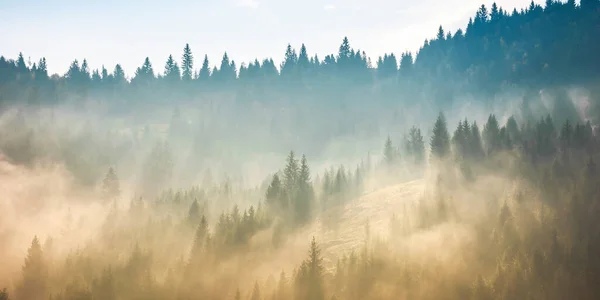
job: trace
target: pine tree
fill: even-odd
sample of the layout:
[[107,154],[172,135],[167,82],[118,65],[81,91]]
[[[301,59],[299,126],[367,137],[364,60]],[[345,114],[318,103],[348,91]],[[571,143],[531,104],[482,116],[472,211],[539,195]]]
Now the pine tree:
[[47,269],[46,264],[40,243],[36,235],[33,240],[27,254],[23,268],[23,277],[17,288],[17,299],[26,300],[34,300],[43,299],[46,297],[47,287]]
[[433,132],[430,143],[431,152],[434,157],[438,159],[443,159],[449,154],[450,150],[450,140],[445,117],[442,112],[440,113],[434,125]]
[[182,69],[182,80],[186,81],[190,81],[192,80],[193,70],[193,55],[190,47],[189,44],[186,44],[182,58],[181,71]]

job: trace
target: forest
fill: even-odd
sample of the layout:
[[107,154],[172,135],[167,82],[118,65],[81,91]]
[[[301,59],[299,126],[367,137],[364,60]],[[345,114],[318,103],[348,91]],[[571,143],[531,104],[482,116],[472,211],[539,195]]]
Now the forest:
[[462,299],[596,299],[600,291],[600,173],[596,165],[600,158],[600,56],[600,0],[547,0],[544,5],[534,4],[510,12],[495,4],[480,6],[464,28],[451,33],[442,27],[415,52],[390,53],[373,60],[344,37],[336,53],[320,56],[288,44],[282,63],[267,57],[240,63],[225,53],[217,64],[185,45],[180,59],[171,54],[162,68],[155,68],[148,58],[140,57],[141,67],[128,76],[120,65],[91,71],[85,58],[74,60],[65,74],[49,74],[46,58],[0,58],[0,300],[193,299],[305,300]]

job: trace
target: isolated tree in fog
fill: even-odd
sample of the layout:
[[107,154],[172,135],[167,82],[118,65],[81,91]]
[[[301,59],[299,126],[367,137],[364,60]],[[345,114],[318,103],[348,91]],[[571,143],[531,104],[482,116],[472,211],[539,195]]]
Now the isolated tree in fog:
[[40,243],[36,235],[33,240],[31,245],[27,253],[23,267],[23,274],[22,281],[18,284],[16,292],[17,299],[24,300],[34,300],[43,299],[46,297],[47,287],[47,267]]
[[107,199],[114,199],[114,198],[119,196],[120,194],[120,186],[118,178],[115,171],[113,167],[110,167],[105,176],[102,182],[102,192],[103,196]]
[[184,46],[184,51],[182,59],[181,69],[182,73],[182,80],[186,81],[190,81],[192,79],[193,73],[193,55],[190,47],[187,43],[185,47]]
[[445,117],[442,112],[440,113],[434,125],[434,126],[430,143],[431,151],[432,155],[436,158],[440,159],[444,158],[449,154],[450,150],[450,140]]

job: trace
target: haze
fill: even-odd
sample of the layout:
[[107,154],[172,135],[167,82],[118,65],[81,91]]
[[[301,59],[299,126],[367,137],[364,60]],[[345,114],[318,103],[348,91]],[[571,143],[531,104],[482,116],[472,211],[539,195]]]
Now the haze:
[[600,176],[597,163],[600,159],[600,0],[546,1],[542,4],[529,3],[427,2],[410,3],[356,2],[290,3],[272,1],[141,3],[26,2],[2,3],[0,63],[0,300],[197,300],[221,300],[552,299],[596,299],[600,291],[600,202]]

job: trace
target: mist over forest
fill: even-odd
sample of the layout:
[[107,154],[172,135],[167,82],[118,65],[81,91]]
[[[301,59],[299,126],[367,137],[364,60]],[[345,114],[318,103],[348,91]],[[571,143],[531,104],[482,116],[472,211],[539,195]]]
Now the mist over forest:
[[49,74],[46,58],[0,56],[0,300],[181,299],[319,300],[324,299],[596,299],[600,291],[600,176],[596,165],[600,157],[600,0],[548,1],[509,11],[496,5],[481,5],[465,27],[452,33],[440,26],[415,53],[393,51],[381,57],[371,57],[346,37],[340,37],[340,46],[332,54],[310,52],[310,45],[281,45],[286,54],[281,62],[268,57],[240,63],[225,52],[221,58],[210,58],[186,44],[163,62],[152,62],[140,52],[140,68],[128,75],[119,64],[91,70],[83,52],[63,74]]

